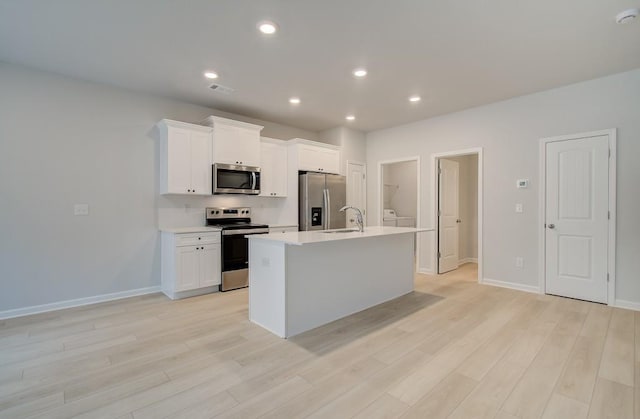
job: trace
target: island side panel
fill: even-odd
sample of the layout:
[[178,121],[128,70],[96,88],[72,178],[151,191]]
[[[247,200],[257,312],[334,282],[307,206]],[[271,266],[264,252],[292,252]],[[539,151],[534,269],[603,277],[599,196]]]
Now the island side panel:
[[249,319],[280,337],[286,337],[285,320],[286,307],[285,296],[285,243],[249,239]]
[[301,246],[287,245],[287,312],[287,323],[286,336],[290,337],[413,291],[414,285],[414,233],[402,234],[307,244]]

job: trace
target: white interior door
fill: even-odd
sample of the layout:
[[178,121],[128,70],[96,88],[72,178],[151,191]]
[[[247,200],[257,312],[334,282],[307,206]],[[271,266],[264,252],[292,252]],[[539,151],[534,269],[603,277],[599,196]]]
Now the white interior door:
[[546,293],[603,303],[607,303],[608,229],[608,188],[609,140],[607,135],[546,143],[546,164],[545,257]]
[[458,268],[459,260],[458,248],[459,234],[459,164],[455,161],[440,158],[439,163],[438,217],[438,273],[444,273]]
[[[366,225],[366,167],[363,163],[353,162],[347,162],[347,195],[346,200],[347,204],[361,209]],[[354,211],[349,211],[347,218],[347,227],[356,227],[355,216]]]

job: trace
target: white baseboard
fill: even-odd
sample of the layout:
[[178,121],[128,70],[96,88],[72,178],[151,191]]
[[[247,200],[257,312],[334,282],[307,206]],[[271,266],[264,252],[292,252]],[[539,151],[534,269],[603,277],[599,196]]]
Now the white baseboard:
[[154,293],[161,291],[160,286],[149,287],[114,293],[100,295],[46,304],[2,311],[0,311],[0,320],[40,313],[75,307],[104,302],[130,297]]
[[483,278],[481,284],[489,285],[506,288],[527,292],[538,294],[540,293],[539,287],[537,286],[528,285],[509,282],[501,281],[493,279],[487,278]]
[[464,259],[459,259],[459,264],[472,263],[478,263],[478,259],[476,258],[462,258]]
[[419,269],[418,268],[417,273],[421,274],[434,275],[435,275],[435,272],[433,270],[427,269]]
[[616,299],[614,305],[615,307],[633,310],[636,311],[640,311],[640,303],[631,301]]

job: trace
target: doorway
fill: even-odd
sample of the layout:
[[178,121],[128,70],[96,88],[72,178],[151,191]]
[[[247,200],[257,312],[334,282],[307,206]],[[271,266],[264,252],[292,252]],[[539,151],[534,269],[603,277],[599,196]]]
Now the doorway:
[[[379,162],[379,192],[380,196],[378,225],[400,227],[415,227],[420,225],[420,157],[409,157],[401,159]],[[419,240],[415,245],[416,259],[416,266],[419,266]]]
[[434,170],[433,182],[434,224],[436,230],[433,257],[433,264],[435,273],[440,274],[457,270],[464,266],[460,271],[473,276],[473,280],[482,281],[482,148],[471,149],[441,153],[432,155],[432,159]]
[[595,302],[615,304],[615,157],[616,146],[615,129],[545,139],[541,140],[541,241],[541,292]]

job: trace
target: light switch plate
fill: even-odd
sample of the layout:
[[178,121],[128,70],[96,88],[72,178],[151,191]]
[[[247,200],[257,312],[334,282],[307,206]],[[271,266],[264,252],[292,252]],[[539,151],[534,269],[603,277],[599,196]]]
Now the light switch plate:
[[518,213],[523,213],[523,204],[519,203],[516,203],[515,208],[515,212]]
[[88,216],[89,214],[89,205],[87,204],[75,204],[74,207],[74,215],[77,216]]
[[519,268],[523,268],[524,266],[524,261],[523,257],[516,257],[515,262],[516,267]]

